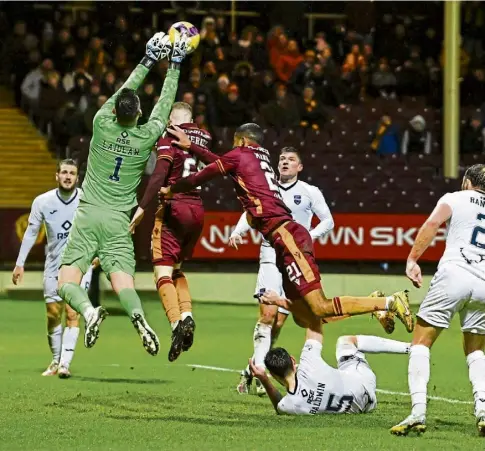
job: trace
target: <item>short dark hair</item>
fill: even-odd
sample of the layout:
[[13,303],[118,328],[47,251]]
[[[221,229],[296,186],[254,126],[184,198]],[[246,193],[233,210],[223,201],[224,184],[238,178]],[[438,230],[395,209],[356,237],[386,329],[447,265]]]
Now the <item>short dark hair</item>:
[[264,135],[263,131],[260,126],[254,123],[246,123],[237,128],[235,135],[247,138],[247,139],[260,145],[262,145],[264,139]]
[[270,350],[266,355],[264,362],[266,367],[272,374],[281,378],[285,378],[290,372],[292,370],[293,364],[291,357],[287,351],[283,348],[278,347]]
[[480,189],[481,191],[485,191],[485,164],[475,164],[467,169],[465,173],[464,178],[470,181],[473,187]]
[[140,102],[139,98],[134,90],[126,88],[123,88],[116,99],[115,104],[116,115],[118,122],[122,125],[128,125],[132,123],[137,117],[138,113],[140,109]]
[[78,170],[79,168],[79,166],[76,160],[69,158],[67,159],[65,159],[58,161],[56,171],[58,173],[60,172],[61,168],[62,165],[66,165],[75,166]]
[[286,153],[292,153],[296,154],[301,164],[302,160],[301,155],[299,151],[295,147],[289,146],[285,147],[283,147],[280,152],[280,155]]

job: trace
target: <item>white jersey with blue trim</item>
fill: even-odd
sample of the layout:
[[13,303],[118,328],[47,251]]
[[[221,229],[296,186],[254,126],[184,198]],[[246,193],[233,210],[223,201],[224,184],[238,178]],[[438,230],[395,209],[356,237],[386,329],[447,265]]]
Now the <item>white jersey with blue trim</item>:
[[[76,188],[68,199],[63,199],[56,188],[36,197],[32,205],[27,227],[37,236],[42,224],[45,228],[47,241],[45,252],[46,256],[44,272],[44,277],[57,277],[62,252],[67,242],[68,235],[72,225],[75,212],[78,206],[81,190]],[[28,255],[23,255],[22,248],[16,264],[22,267]]]
[[[307,229],[314,240],[326,234],[333,229],[334,223],[331,213],[327,205],[323,195],[319,188],[302,181],[298,180],[291,183],[279,183],[280,192],[285,203],[292,212],[293,219]],[[274,263],[276,259],[274,250],[269,243],[263,239],[261,244],[260,263]],[[245,213],[244,212],[232,234],[242,235],[250,229]],[[315,228],[311,229],[312,218],[315,214],[321,222]]]

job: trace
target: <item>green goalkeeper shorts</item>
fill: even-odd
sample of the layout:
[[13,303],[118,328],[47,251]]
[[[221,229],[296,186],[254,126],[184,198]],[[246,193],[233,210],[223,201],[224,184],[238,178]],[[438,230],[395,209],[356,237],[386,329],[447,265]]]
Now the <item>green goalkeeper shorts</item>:
[[120,212],[86,203],[81,201],[76,211],[67,242],[61,260],[61,265],[76,266],[85,274],[95,257],[99,257],[102,269],[109,277],[110,273],[121,271],[134,276],[135,272],[135,262],[133,240],[129,229],[130,217],[128,212]]

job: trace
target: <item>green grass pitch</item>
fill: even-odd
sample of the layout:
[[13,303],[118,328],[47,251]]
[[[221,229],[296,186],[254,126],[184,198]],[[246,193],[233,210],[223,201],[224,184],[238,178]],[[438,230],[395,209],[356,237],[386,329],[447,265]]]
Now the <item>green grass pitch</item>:
[[[193,348],[172,364],[168,363],[169,327],[157,302],[146,302],[147,315],[161,338],[161,351],[158,357],[151,357],[144,350],[127,317],[111,315],[103,324],[98,344],[90,351],[83,347],[81,335],[72,368],[73,378],[69,380],[40,377],[50,359],[45,337],[44,301],[1,301],[0,340],[0,450],[116,450],[213,449],[282,450],[485,450],[485,441],[476,435],[471,404],[456,404],[430,400],[427,433],[421,437],[392,437],[387,429],[407,415],[410,407],[409,397],[379,393],[377,409],[372,414],[304,417],[276,416],[267,398],[240,395],[234,390],[239,378],[237,373],[192,369],[189,363],[235,369],[242,368],[251,352],[253,327],[257,313],[257,306],[229,306],[196,304],[194,309],[197,322],[196,340]],[[459,326],[455,324],[451,330],[443,334],[432,353],[432,371],[430,395],[465,401],[472,399],[466,364],[462,353]],[[369,360],[377,375],[379,389],[407,393],[407,356],[369,356]],[[343,334],[383,334],[378,324],[366,316],[328,325],[325,330],[324,357],[333,365],[336,338]],[[303,342],[304,333],[289,320],[278,342],[298,357]],[[398,324],[394,338],[404,340],[410,338]]]

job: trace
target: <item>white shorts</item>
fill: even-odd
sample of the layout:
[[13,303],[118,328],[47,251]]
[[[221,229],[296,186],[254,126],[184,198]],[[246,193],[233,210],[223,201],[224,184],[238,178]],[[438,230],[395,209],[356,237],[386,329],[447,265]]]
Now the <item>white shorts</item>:
[[[57,293],[58,277],[44,277],[44,298],[46,303],[62,302],[62,300]],[[82,279],[80,285],[83,289],[88,290],[91,282],[93,270],[93,268],[91,265],[88,270]]]
[[447,263],[439,267],[431,282],[429,290],[417,313],[418,317],[433,326],[441,328],[448,328],[455,313],[459,313],[462,331],[476,334],[485,335],[485,281],[468,271],[464,268],[453,263]]
[[364,353],[360,352],[354,344],[337,341],[336,356],[338,369],[345,381],[346,385],[350,386],[354,395],[354,403],[353,407],[354,411],[369,412],[375,409],[377,405],[376,386],[376,376],[367,361]]
[[[280,297],[285,297],[285,294],[283,290],[282,276],[277,267],[275,263],[269,262],[264,262],[260,261],[260,263],[255,291],[255,295],[259,295],[260,289],[272,290],[276,292]],[[289,315],[289,311],[281,307],[278,307],[278,312]]]

